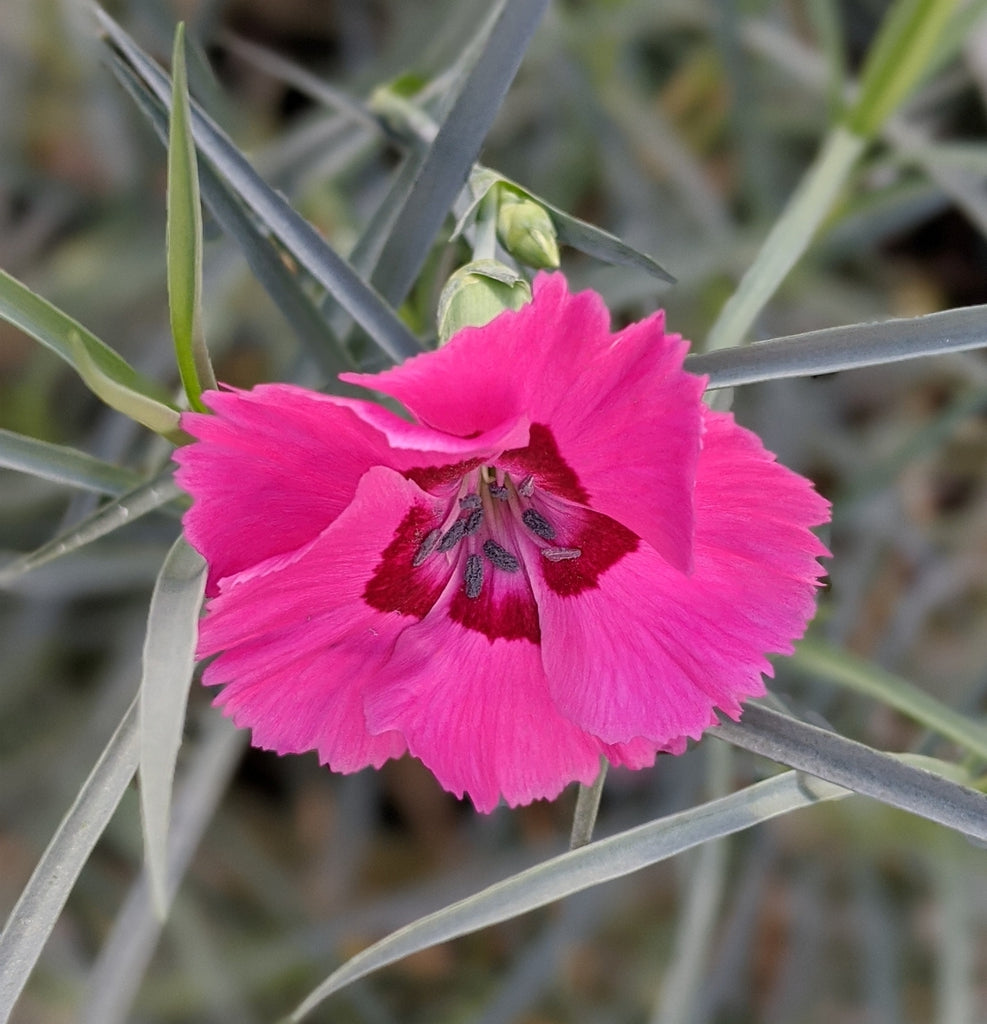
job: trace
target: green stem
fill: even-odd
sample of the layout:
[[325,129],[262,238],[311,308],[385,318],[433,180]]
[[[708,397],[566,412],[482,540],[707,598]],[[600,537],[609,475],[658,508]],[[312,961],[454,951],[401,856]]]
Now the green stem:
[[496,233],[497,217],[499,201],[497,188],[490,188],[479,203],[474,228],[473,256],[475,260],[496,260]]
[[806,249],[829,211],[866,145],[866,140],[837,125],[830,133],[806,175],[767,237],[754,262],[744,275],[736,291],[723,308],[708,336],[706,346],[707,351],[735,346],[741,342],[753,322]]
[[[729,838],[722,837],[702,844],[696,856],[679,919],[674,955],[662,981],[660,1000],[651,1018],[652,1024],[677,1024],[694,1018],[705,978],[709,977],[710,957],[717,918],[726,888]],[[705,799],[715,800],[726,795],[730,790],[732,773],[733,751],[727,744],[705,744],[707,780]]]
[[957,0],[896,0],[883,18],[877,38],[870,48],[860,80],[860,95],[854,107],[847,113],[846,124],[850,131],[864,138],[872,138],[888,118],[925,76],[935,61],[944,30],[957,9]]
[[599,774],[591,785],[580,784],[577,799],[570,840],[570,850],[574,850],[588,844],[592,838],[608,767],[607,759],[601,758]]

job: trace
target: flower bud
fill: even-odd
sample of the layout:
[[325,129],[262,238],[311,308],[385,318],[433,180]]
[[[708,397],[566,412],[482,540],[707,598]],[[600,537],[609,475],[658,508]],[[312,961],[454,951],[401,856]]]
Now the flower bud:
[[462,328],[483,326],[506,309],[518,309],[531,300],[531,290],[526,280],[512,268],[493,260],[478,260],[465,265],[452,274],[442,291],[438,305],[438,328],[439,346],[443,345]]
[[537,269],[553,269],[559,267],[560,261],[556,231],[551,218],[544,208],[525,195],[514,189],[502,186],[499,190],[499,203],[497,221],[498,237],[507,251],[522,263]]

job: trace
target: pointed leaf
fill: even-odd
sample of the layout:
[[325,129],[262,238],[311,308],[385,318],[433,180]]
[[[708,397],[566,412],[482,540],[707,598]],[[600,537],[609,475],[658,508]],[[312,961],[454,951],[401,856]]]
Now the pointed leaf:
[[[543,862],[409,924],[358,953],[313,990],[287,1019],[298,1023],[324,999],[353,982],[411,954],[545,906],[574,893],[626,875],[706,843],[817,802],[847,797],[851,791],[791,770],[727,796],[598,841]],[[890,761],[922,776],[966,779],[966,773],[952,765],[914,755],[889,756]]]
[[458,234],[468,219],[490,189],[499,184],[506,186],[545,209],[551,216],[559,241],[607,264],[636,267],[670,284],[676,283],[676,279],[652,257],[632,247],[614,235],[594,225],[575,217],[510,179],[489,168],[477,165],[470,177],[470,190],[473,197],[466,211],[462,215],[454,233]]
[[199,614],[205,590],[206,563],[181,535],[166,557],[152,594],[143,654],[143,673],[140,692],[140,723],[141,751],[140,760],[141,806],[147,871],[157,913],[163,920],[168,910],[167,853],[172,789],[178,753],[182,738],[189,687],[194,667]]
[[[421,345],[377,292],[363,281],[346,261],[327,245],[312,226],[293,210],[286,200],[263,181],[243,154],[197,105],[192,104],[192,131],[199,149],[214,165],[248,207],[284,245],[301,266],[338,301],[384,352],[397,361],[422,352]],[[169,78],[104,11],[97,8],[96,13],[101,25],[136,74],[163,104],[170,104]]]
[[957,0],[895,0],[886,13],[874,42],[870,47],[860,79],[859,98],[846,116],[846,127],[861,137],[870,138],[925,75],[932,64],[944,30],[957,7]]
[[468,72],[464,74],[446,115],[428,146],[408,156],[392,190],[395,212],[390,224],[385,245],[372,276],[373,283],[384,297],[395,303],[401,302],[409,291],[455,199],[465,183],[481,145],[515,75],[525,51],[548,6],[548,0],[503,0],[489,33]]
[[550,212],[560,241],[607,264],[636,267],[665,282],[675,284],[677,279],[661,266],[653,257],[630,246],[617,237],[592,224],[582,220],[543,200],[533,197]]
[[759,342],[749,346],[688,356],[685,366],[691,372],[709,376],[708,389],[723,388],[788,377],[802,377],[987,347],[987,305],[948,310],[919,317],[826,329]]
[[[289,323],[313,360],[327,377],[334,378],[340,373],[357,369],[356,365],[329,326],[315,302],[310,297],[300,274],[288,265],[281,250],[249,214],[225,180],[219,176],[206,159],[199,164],[200,183],[204,200],[220,226],[238,245],[251,271]],[[111,69],[163,141],[167,139],[168,131],[167,109],[119,56],[115,55],[110,60]]]
[[179,371],[190,406],[197,411],[207,411],[200,397],[203,389],[214,389],[216,384],[204,339],[201,312],[202,265],[202,219],[194,142],[192,137],[185,65],[184,24],[180,22],[176,29],[173,52],[173,83],[168,152],[167,223],[167,273],[170,320]]
[[0,317],[18,327],[57,354],[74,368],[91,391],[107,404],[158,433],[175,440],[181,436],[178,414],[161,388],[135,371],[126,361],[77,322],[0,269]]
[[0,429],[0,466],[22,472],[58,483],[104,494],[119,495],[140,485],[140,477],[133,471],[104,462],[82,451],[24,436],[4,429]]
[[19,996],[30,975],[82,869],[122,798],[135,772],[138,760],[137,706],[134,700],[52,838],[0,934],[0,1024],[8,1020]]
[[[87,980],[87,994],[78,1016],[78,1024],[122,1024],[129,1019],[130,1004],[138,990],[162,929],[163,922],[155,912],[150,898],[148,873],[145,867],[116,917],[111,931]],[[226,790],[249,735],[246,731],[236,729],[230,721],[214,713],[189,758],[187,767],[182,774],[175,799],[168,851],[167,897],[173,899],[192,859],[201,838]]]
[[[457,237],[490,188],[502,181],[550,212],[560,239],[570,246],[609,264],[633,266],[672,284],[676,280],[656,261],[605,230],[577,218],[493,170],[474,163],[469,179],[472,196],[452,234]],[[279,78],[318,102],[338,110],[356,122],[373,126],[380,132],[381,126],[368,109],[306,70],[255,44],[233,37],[225,40],[232,50],[250,60],[269,74]],[[426,111],[389,89],[376,95],[371,104],[385,122],[397,121],[407,142],[410,131],[419,150],[434,140],[439,127]],[[376,265],[399,208],[406,200],[396,185],[378,209],[349,256],[351,264],[362,273],[369,272]]]
[[938,775],[916,770],[889,754],[750,702],[746,704],[740,722],[722,721],[713,734],[736,745],[819,778],[944,825],[987,844],[987,796],[944,779]]
[[169,469],[166,474],[134,489],[105,505],[71,529],[0,569],[0,586],[10,586],[22,575],[81,548],[177,498],[187,500],[187,495],[174,483]]
[[809,786],[799,773],[787,772],[733,794],[592,843],[550,859],[409,924],[358,953],[314,989],[288,1018],[292,1022],[300,1021],[328,996],[365,976],[411,954],[545,906],[580,891],[619,878],[721,836],[732,834],[774,817],[814,803],[848,795],[847,791],[812,780]]

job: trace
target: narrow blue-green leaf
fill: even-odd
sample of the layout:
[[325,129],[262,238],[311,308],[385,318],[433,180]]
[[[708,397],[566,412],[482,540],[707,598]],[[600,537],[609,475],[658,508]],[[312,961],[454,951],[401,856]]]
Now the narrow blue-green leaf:
[[708,389],[724,388],[788,377],[802,377],[987,347],[987,305],[954,309],[919,317],[826,329],[773,339],[745,347],[688,356],[685,367],[692,373],[709,375]]
[[371,279],[382,296],[397,304],[407,295],[455,199],[464,186],[476,156],[512,82],[525,51],[548,6],[548,0],[504,0],[492,28],[469,71],[463,76],[449,110],[428,148],[408,155],[392,191],[401,198],[400,209],[392,221],[387,241]]
[[711,351],[733,347],[741,343],[751,326],[789,273],[807,250],[866,148],[866,140],[838,124],[827,135],[815,158],[765,239],[755,259],[743,275],[736,290],[724,305],[707,336],[706,347]]
[[609,762],[601,756],[599,773],[592,784],[579,784],[570,837],[570,849],[574,850],[586,845],[591,841],[598,814],[604,786],[608,772]]
[[178,414],[161,387],[138,373],[120,356],[80,324],[0,269],[0,317],[19,328],[58,355],[75,369],[89,389],[108,405],[156,432],[172,439],[180,437]]
[[846,790],[787,772],[733,794],[592,843],[550,859],[409,924],[355,955],[311,992],[289,1017],[293,1023],[301,1020],[329,995],[365,976],[411,954],[534,910],[596,885],[619,878],[724,835],[728,835],[813,803],[848,795]]
[[817,641],[805,640],[800,643],[792,660],[792,666],[877,700],[960,745],[987,762],[987,727],[981,719],[954,710],[905,679],[871,662]]
[[180,376],[191,408],[206,412],[201,396],[202,390],[215,388],[216,384],[205,343],[201,312],[202,266],[202,221],[195,148],[191,130],[185,59],[185,41],[184,22],[176,27],[173,50],[171,114],[168,144],[167,223],[166,228],[167,270],[170,321]]
[[31,552],[0,568],[0,586],[11,586],[24,574],[77,550],[177,498],[183,498],[184,494],[173,481],[170,474],[141,485],[102,507],[74,527]]
[[[595,842],[546,861],[424,917],[385,937],[350,959],[313,990],[288,1018],[293,1023],[301,1020],[327,997],[357,980],[411,954],[545,906],[577,892],[619,878],[707,842],[750,828],[770,819],[813,804],[852,795],[848,789],[796,772],[786,772],[730,795]],[[953,765],[913,755],[887,756],[887,760],[913,774],[937,779],[954,789],[960,789],[945,778],[966,779],[966,773]]]
[[119,495],[139,485],[141,481],[139,475],[132,471],[103,461],[76,449],[31,438],[0,428],[0,466],[64,485],[108,495]]
[[[221,227],[236,243],[255,277],[280,310],[312,358],[328,378],[357,367],[305,289],[302,277],[290,267],[271,238],[248,213],[226,181],[217,174],[208,160],[199,162],[200,185],[205,202]],[[123,59],[114,54],[110,59],[111,69],[163,141],[167,140],[168,130],[167,109],[137,76]]]
[[924,77],[934,60],[944,29],[957,7],[957,0],[894,0],[884,17],[876,38],[869,50],[860,79],[859,97],[846,115],[846,125],[854,133],[864,138],[871,138],[895,109]]
[[597,226],[573,216],[560,208],[537,197],[532,197],[548,210],[555,225],[559,241],[607,264],[637,268],[669,284],[675,284],[677,279],[651,256],[632,247],[614,235]]
[[[397,362],[421,352],[421,345],[379,294],[358,276],[348,263],[325,243],[313,227],[291,208],[288,202],[262,180],[243,154],[197,105],[192,104],[192,130],[196,143],[247,206],[268,228],[307,272],[330,293],[386,354]],[[170,104],[170,90],[167,76],[106,13],[97,7],[96,14],[103,28],[137,75],[163,104]]]
[[829,731],[807,724],[754,703],[747,703],[740,722],[724,721],[716,729],[714,734],[731,743],[834,784],[910,812],[987,843],[987,796],[944,779],[938,775],[913,769],[895,757]]
[[139,759],[136,699],[126,713],[52,838],[0,934],[0,1024],[8,1020],[77,879],[93,848],[109,822],[134,774]]
[[[459,97],[467,77],[485,46],[489,44],[491,33],[504,12],[505,0],[498,0],[490,8],[485,19],[469,40],[463,42],[457,59],[445,74],[412,94],[418,102],[411,102],[403,76],[395,83],[387,83],[375,89],[368,102],[368,110],[373,112],[380,127],[404,144],[405,158],[388,192],[364,228],[350,255],[354,267],[365,276],[386,272],[386,263],[403,258],[402,253],[393,251],[395,226],[398,218],[407,207],[423,164],[435,142],[443,115],[448,116],[451,108]],[[436,119],[422,107],[428,98],[434,98],[438,92],[443,101]],[[423,241],[426,253],[433,240],[430,236]],[[384,256],[385,267],[381,267],[382,254],[389,245],[391,250]]]
[[205,590],[206,563],[181,535],[166,557],[152,594],[143,652],[143,670],[140,693],[140,722],[141,750],[140,761],[141,805],[146,864],[156,910],[163,920],[168,910],[167,864],[168,835],[173,781],[184,725],[188,693],[194,667],[199,614]]
[[[463,224],[492,186],[499,182],[510,185],[550,212],[561,241],[606,263],[636,267],[669,283],[676,280],[652,257],[637,250],[603,229],[577,218],[493,170],[474,163],[469,179],[473,198],[461,216],[454,234],[458,234]],[[224,43],[268,73],[279,78],[318,102],[337,109],[355,122],[371,126],[383,134],[383,126],[366,108],[313,74],[266,49],[233,36],[225,36]],[[395,188],[382,203],[350,255],[351,264],[362,272],[372,269],[377,262],[400,206],[407,201],[404,193]],[[419,149],[433,141],[439,127],[425,111],[400,97],[388,96],[386,113],[394,114],[402,129],[412,133]]]
[[[130,1018],[130,1005],[139,987],[160,935],[163,923],[153,911],[148,874],[146,868],[133,886],[87,979],[87,994],[77,1018],[79,1024],[122,1024]],[[169,837],[167,885],[167,898],[173,900],[201,838],[225,792],[248,738],[247,731],[235,729],[230,721],[214,713],[188,758],[177,789]]]

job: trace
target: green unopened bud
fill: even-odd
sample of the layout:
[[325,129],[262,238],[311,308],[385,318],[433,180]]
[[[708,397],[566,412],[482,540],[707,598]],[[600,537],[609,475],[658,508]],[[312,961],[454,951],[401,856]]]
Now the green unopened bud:
[[438,328],[439,346],[443,345],[462,328],[483,326],[506,309],[517,310],[531,299],[531,292],[527,281],[513,269],[493,260],[478,260],[463,266],[450,277],[441,294],[438,306]]
[[523,264],[538,269],[554,269],[560,265],[556,231],[550,216],[544,208],[525,195],[512,189],[500,187],[497,221],[498,237],[506,250]]

